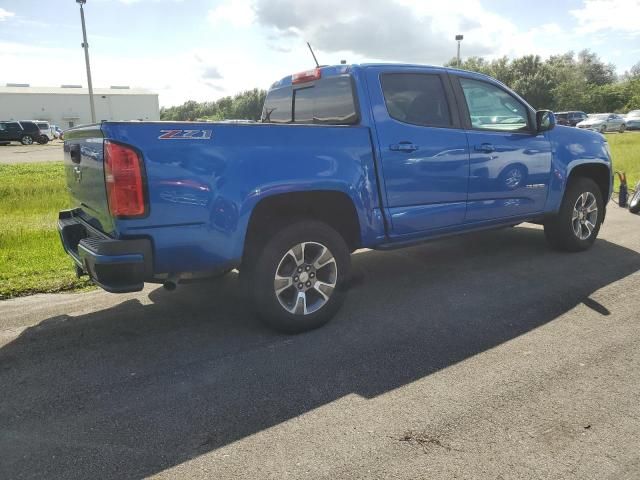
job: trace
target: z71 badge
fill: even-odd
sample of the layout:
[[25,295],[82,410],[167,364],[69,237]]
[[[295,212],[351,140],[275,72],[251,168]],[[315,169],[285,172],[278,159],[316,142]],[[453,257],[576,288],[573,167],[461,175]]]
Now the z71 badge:
[[162,134],[157,138],[163,140],[178,140],[182,139],[187,140],[207,140],[211,138],[212,134],[212,130],[181,130],[177,129],[175,130],[159,130]]

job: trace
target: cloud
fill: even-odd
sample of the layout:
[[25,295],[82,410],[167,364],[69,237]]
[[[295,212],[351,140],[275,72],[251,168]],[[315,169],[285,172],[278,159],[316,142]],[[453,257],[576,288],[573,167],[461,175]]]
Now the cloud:
[[585,0],[584,5],[581,9],[570,10],[570,14],[578,21],[578,32],[584,34],[608,31],[622,32],[634,35],[640,35],[640,0]]
[[14,17],[15,15],[15,13],[8,11],[5,9],[1,7],[0,8],[0,22],[2,22],[9,18]]
[[322,2],[299,0],[256,0],[255,5],[256,22],[265,27],[273,29],[282,37],[295,33],[301,41],[309,40],[316,49],[326,52],[349,52],[368,59],[404,61],[424,63],[443,63],[455,55],[455,33],[465,33],[464,50],[466,55],[490,55],[504,48],[505,41],[519,32],[510,21],[484,9],[478,0],[459,0],[455,2],[427,2],[416,0],[326,0]]
[[209,66],[204,69],[204,70],[202,74],[202,78],[204,79],[213,80],[222,79],[223,77],[222,75],[219,71],[217,67],[213,66]]
[[207,17],[210,23],[215,26],[227,24],[241,28],[246,28],[253,24],[255,17],[255,13],[252,4],[250,0],[225,0],[216,7],[209,11]]

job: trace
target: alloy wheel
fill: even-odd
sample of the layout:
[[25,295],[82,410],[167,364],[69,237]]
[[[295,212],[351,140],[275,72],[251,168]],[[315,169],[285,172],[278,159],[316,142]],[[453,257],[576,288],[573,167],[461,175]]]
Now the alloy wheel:
[[597,200],[593,193],[587,191],[581,194],[577,199],[574,205],[571,222],[574,234],[581,240],[587,240],[592,234],[597,223],[598,213]]
[[324,307],[330,299],[336,287],[338,271],[336,259],[330,250],[319,242],[304,242],[296,245],[286,252],[277,266],[274,279],[274,292],[281,306],[290,313],[297,315],[309,315]]

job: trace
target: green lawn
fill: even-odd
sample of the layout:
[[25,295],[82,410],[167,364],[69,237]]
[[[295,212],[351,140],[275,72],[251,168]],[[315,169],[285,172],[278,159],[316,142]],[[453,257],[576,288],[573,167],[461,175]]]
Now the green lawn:
[[[625,171],[629,188],[634,188],[637,182],[640,181],[640,131],[620,133],[605,134],[610,146],[615,171]],[[618,191],[619,183],[616,176],[615,191]]]
[[64,183],[62,162],[54,163],[37,163],[10,165],[0,165],[0,299],[42,292],[55,292],[85,288],[89,285],[86,280],[78,280],[75,275],[72,263],[62,249],[56,228],[57,212],[61,209],[67,208],[69,201]]

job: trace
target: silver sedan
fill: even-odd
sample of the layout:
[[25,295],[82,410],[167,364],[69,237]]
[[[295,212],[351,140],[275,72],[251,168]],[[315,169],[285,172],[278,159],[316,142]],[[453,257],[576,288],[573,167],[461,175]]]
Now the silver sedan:
[[587,119],[581,122],[576,125],[578,128],[587,129],[600,132],[601,133],[616,131],[622,133],[625,131],[626,127],[625,117],[617,114],[606,113],[604,114],[592,114],[587,117]]

